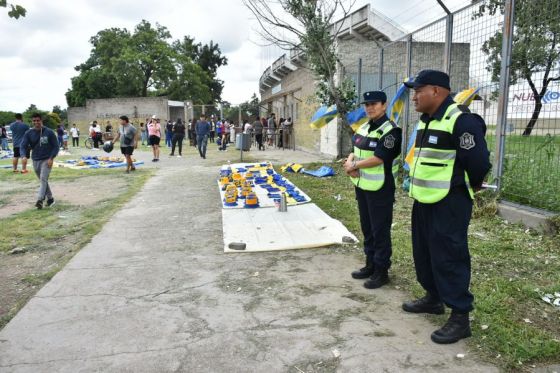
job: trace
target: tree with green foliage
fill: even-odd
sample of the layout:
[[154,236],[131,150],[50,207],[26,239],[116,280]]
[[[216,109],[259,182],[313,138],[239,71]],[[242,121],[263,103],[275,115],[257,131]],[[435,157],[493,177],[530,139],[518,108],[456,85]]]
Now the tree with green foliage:
[[[102,30],[90,39],[93,48],[87,61],[75,68],[80,74],[72,79],[72,87],[66,94],[68,106],[84,106],[87,98],[167,96],[175,100],[190,100],[196,103],[209,104],[220,100],[222,84],[216,77],[217,68],[228,63],[224,56],[223,58],[217,44],[210,43],[209,45],[195,44],[194,39],[185,37],[183,41],[173,41],[167,28],[158,24],[154,27],[150,22],[143,20],[136,27],[132,34],[126,29],[113,28]],[[208,60],[207,64],[199,63]]]
[[67,109],[60,109],[62,108],[58,105],[54,105],[51,111],[51,112],[57,114],[63,123],[64,122],[67,120]]
[[[560,7],[557,0],[516,0],[514,11],[514,29],[512,45],[512,54],[510,66],[511,74],[510,84],[516,84],[523,78],[528,84],[534,96],[535,104],[532,115],[523,133],[524,136],[529,136],[536,125],[542,109],[544,97],[551,82],[560,80],[560,75],[558,71],[560,60]],[[503,33],[500,29],[483,44],[482,50],[488,57],[488,69],[492,74],[492,81],[499,82],[500,76]],[[504,13],[505,0],[489,0],[480,4],[478,11],[474,17],[481,17],[487,14],[491,16]]]
[[27,12],[25,8],[19,5],[15,4],[8,3],[7,0],[0,0],[0,7],[4,7],[5,8],[10,7],[10,9],[8,12],[8,16],[12,18],[18,19],[21,17],[25,17]]
[[[339,30],[333,25],[335,15],[345,19],[356,0],[279,0],[273,3],[265,0],[243,0],[244,4],[254,15],[260,25],[262,37],[269,42],[284,49],[300,51],[307,57],[309,67],[319,81],[317,88],[317,97],[321,104],[329,106],[335,104],[342,123],[342,129],[339,133],[339,158],[345,151],[341,145],[349,142],[352,131],[346,121],[346,114],[355,107],[356,95],[354,85],[349,79],[337,79],[337,66],[340,62],[336,49],[336,40]],[[275,4],[279,7],[274,8]]]
[[259,116],[260,108],[260,100],[254,92],[250,99],[250,100],[243,102],[238,105],[233,105],[226,101],[222,102],[223,114],[224,118],[230,119],[235,121],[235,122],[239,121],[239,117],[241,114],[241,121],[247,120],[251,121],[252,120]]

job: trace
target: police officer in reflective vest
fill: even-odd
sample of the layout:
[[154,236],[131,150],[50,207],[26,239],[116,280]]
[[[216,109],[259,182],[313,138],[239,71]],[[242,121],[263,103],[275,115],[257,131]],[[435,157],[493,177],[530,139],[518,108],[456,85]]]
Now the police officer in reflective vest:
[[413,100],[416,111],[422,113],[417,132],[414,157],[410,170],[410,195],[414,200],[412,215],[412,234],[413,254],[417,278],[426,292],[425,297],[402,304],[402,308],[407,312],[418,313],[444,314],[444,304],[451,309],[451,315],[444,326],[432,333],[431,340],[437,343],[453,343],[471,335],[469,313],[473,308],[473,296],[469,290],[471,267],[467,238],[467,233],[472,211],[474,191],[480,189],[484,178],[490,169],[489,154],[485,140],[486,125],[480,116],[470,113],[467,108],[456,104],[450,96],[449,76],[443,72],[434,70],[422,70],[413,82],[404,84],[414,89]]
[[364,249],[366,257],[365,267],[353,272],[352,277],[356,279],[370,278],[363,283],[365,287],[371,289],[379,288],[389,282],[388,271],[391,264],[392,247],[391,240],[391,230],[395,189],[395,177],[398,170],[398,163],[395,159],[400,155],[402,135],[401,129],[386,117],[387,101],[386,93],[380,91],[364,92],[364,105],[369,121],[360,127],[353,137],[353,152],[349,156],[344,166],[354,185],[359,212],[361,227],[364,237]]

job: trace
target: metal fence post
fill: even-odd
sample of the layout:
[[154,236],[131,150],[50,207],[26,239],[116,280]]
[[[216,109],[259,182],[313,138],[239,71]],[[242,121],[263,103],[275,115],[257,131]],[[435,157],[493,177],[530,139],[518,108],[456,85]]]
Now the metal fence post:
[[362,85],[362,58],[359,58],[358,63],[358,68],[357,87],[357,95],[359,101],[361,97]]
[[451,55],[452,51],[453,31],[453,14],[449,13],[446,17],[446,33],[444,55],[443,64],[444,64],[443,68],[446,73],[449,74],[451,73]]
[[379,63],[378,82],[378,86],[379,90],[383,90],[383,75],[384,55],[384,49],[382,46],[379,50]]
[[[404,160],[407,151],[409,134],[408,135],[410,124],[409,125],[410,115],[410,96],[405,103],[402,131],[402,145],[401,147],[402,161],[404,165]],[[412,46],[413,43],[412,34],[407,35],[406,48],[406,80],[412,75],[412,55],[413,51]],[[409,95],[411,92],[409,89]]]
[[503,166],[505,154],[505,137],[507,122],[507,113],[509,97],[510,66],[511,60],[513,35],[514,17],[515,0],[505,0],[503,34],[501,57],[502,55],[500,75],[500,93],[498,101],[498,106],[496,130],[496,138],[494,162],[493,176],[497,187],[497,191],[500,191],[501,185],[501,180],[503,172]]

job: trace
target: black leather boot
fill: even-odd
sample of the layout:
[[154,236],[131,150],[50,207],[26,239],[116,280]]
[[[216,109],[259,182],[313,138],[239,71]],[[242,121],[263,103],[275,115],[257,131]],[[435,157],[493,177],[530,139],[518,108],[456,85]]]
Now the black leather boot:
[[354,279],[365,279],[369,277],[374,274],[374,263],[372,259],[368,256],[366,256],[366,266],[358,270],[352,272],[351,275]]
[[415,313],[443,314],[445,312],[443,304],[440,300],[435,298],[429,293],[427,295],[419,299],[403,303],[402,307],[405,312]]
[[459,313],[453,310],[445,325],[431,334],[432,341],[439,344],[450,344],[471,336],[469,313]]
[[377,268],[374,273],[369,279],[364,282],[364,287],[368,289],[375,289],[379,288],[388,283],[389,283],[388,270],[388,269]]

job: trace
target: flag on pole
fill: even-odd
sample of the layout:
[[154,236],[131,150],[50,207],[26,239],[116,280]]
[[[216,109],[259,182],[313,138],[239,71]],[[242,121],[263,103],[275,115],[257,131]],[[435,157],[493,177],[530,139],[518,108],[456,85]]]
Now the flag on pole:
[[336,105],[329,106],[322,106],[316,111],[311,120],[310,127],[316,129],[318,129],[324,126],[329,122],[337,116],[337,110]]
[[[409,96],[409,89],[405,86],[403,82],[400,86],[388,107],[387,108],[387,115],[389,119],[398,124],[402,116],[405,106],[407,100]],[[413,77],[410,77],[404,81],[409,82],[413,81]]]
[[357,131],[359,127],[368,122],[369,119],[368,119],[367,115],[363,106],[360,106],[360,107],[346,115],[347,122],[352,128],[355,133]]

